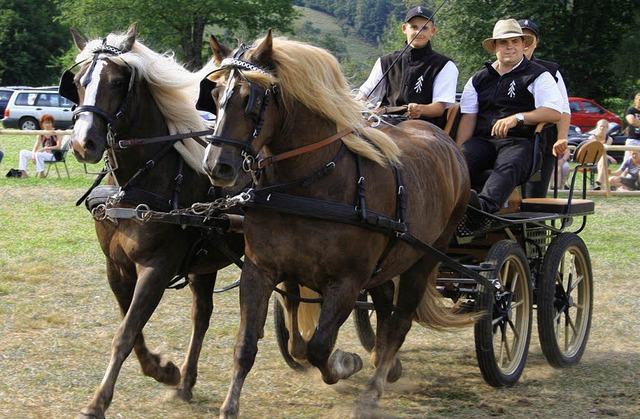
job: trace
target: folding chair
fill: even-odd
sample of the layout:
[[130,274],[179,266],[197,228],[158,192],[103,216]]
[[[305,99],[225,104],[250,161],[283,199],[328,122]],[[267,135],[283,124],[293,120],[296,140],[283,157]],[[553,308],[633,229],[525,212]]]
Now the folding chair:
[[58,168],[58,164],[63,164],[67,174],[67,177],[70,178],[69,171],[66,162],[66,156],[71,144],[71,140],[70,137],[66,137],[63,141],[62,145],[60,149],[51,149],[56,159],[49,161],[44,161],[47,168],[45,175],[47,178],[52,165],[54,166],[59,179],[61,177]]

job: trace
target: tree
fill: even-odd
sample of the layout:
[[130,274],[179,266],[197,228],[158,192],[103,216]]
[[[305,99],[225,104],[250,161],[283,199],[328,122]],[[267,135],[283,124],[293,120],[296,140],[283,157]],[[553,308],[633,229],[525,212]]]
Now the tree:
[[52,21],[52,17],[58,14],[54,4],[49,0],[0,0],[0,43],[2,50],[0,57],[0,85],[33,85],[37,86],[57,83],[60,73],[59,67],[55,63],[55,57],[65,51],[71,42],[67,34],[67,29],[58,23]]
[[150,40],[146,44],[153,49],[162,50],[172,49],[188,68],[195,69],[201,68],[208,51],[205,31],[214,29],[219,32],[223,42],[250,41],[259,34],[264,34],[269,27],[281,32],[289,32],[297,15],[293,8],[293,0],[219,0],[215,2],[203,0],[56,0],[62,12],[62,21],[90,37],[97,37],[116,30],[124,30],[134,21],[138,22],[141,36]]
[[453,58],[460,68],[460,89],[474,72],[478,70],[484,61],[492,61],[495,57],[485,52],[481,47],[482,40],[490,36],[494,25],[498,18],[530,18],[540,26],[541,43],[535,54],[541,58],[560,63],[562,73],[571,96],[585,96],[602,102],[606,97],[627,97],[634,95],[628,89],[639,86],[640,68],[635,64],[634,53],[625,48],[625,43],[638,44],[637,37],[632,36],[640,23],[632,0],[610,0],[606,2],[596,2],[581,0],[538,0],[534,2],[521,0],[496,0],[489,2],[485,0],[438,0],[444,4],[436,19],[439,32],[434,41],[438,46],[438,50]]

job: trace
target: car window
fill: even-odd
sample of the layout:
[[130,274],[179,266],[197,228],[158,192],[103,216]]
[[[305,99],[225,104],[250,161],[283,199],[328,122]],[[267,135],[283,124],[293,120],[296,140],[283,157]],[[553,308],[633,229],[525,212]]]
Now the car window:
[[571,103],[570,101],[570,111],[573,113],[578,113],[582,112],[582,110],[579,102],[572,101]]
[[45,94],[40,94],[37,99],[36,104],[38,106],[56,106],[52,103],[51,96],[53,95]]
[[58,95],[59,97],[59,102],[60,100],[59,106],[62,107],[66,108],[70,108],[74,106],[74,103],[71,101],[63,97]]
[[12,91],[0,91],[0,100],[7,100],[11,97]]
[[21,93],[16,97],[15,104],[15,105],[26,106],[24,105],[32,106],[34,105],[37,97],[37,93]]
[[595,113],[599,114],[600,113],[604,113],[604,111],[600,108],[593,104],[588,102],[584,102],[583,104],[585,109],[585,113]]

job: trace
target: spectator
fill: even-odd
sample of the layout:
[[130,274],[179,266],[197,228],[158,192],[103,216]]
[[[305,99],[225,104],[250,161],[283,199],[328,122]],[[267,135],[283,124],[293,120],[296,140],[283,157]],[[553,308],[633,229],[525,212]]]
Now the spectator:
[[497,57],[494,63],[486,63],[484,68],[471,77],[465,85],[461,100],[461,119],[456,141],[461,145],[469,167],[472,184],[477,183],[485,170],[493,169],[478,196],[472,193],[470,204],[492,214],[498,211],[516,186],[527,181],[532,168],[533,132],[537,123],[556,123],[561,119],[562,101],[555,79],[545,68],[528,60],[524,55],[524,48],[532,44],[533,36],[524,33],[515,19],[498,20],[494,27],[493,36],[483,41],[483,48]]
[[[26,172],[28,160],[33,160],[36,166],[36,177],[44,177],[44,162],[55,160],[53,149],[60,149],[60,141],[56,135],[46,135],[42,134],[37,136],[33,147],[32,151],[25,150],[21,150],[19,156],[19,169],[22,173],[22,177],[28,177],[27,170]],[[40,119],[40,127],[44,130],[53,130],[55,121],[52,115],[48,114],[44,114]]]
[[[608,167],[609,163],[616,164],[617,162],[613,157],[609,156],[605,152],[604,156],[598,161],[597,168],[597,178],[594,190],[600,190],[608,174]],[[606,119],[602,119],[597,122],[595,134],[589,136],[588,140],[596,140],[604,144],[609,145],[613,144],[613,138],[608,135],[609,123]]]
[[571,117],[567,90],[557,63],[539,59],[533,54],[540,42],[538,25],[529,19],[524,19],[517,21],[524,33],[534,36],[532,44],[524,49],[525,56],[530,60],[545,67],[555,79],[562,98],[562,111],[561,120],[552,127],[547,128],[543,131],[541,141],[541,146],[543,154],[540,180],[529,182],[524,186],[523,191],[524,197],[546,197],[553,170],[558,160],[568,148],[568,140],[567,140]]
[[455,95],[459,71],[455,64],[448,58],[434,51],[431,44],[431,38],[437,33],[432,11],[422,6],[415,6],[407,12],[402,30],[406,37],[406,48],[384,55],[377,60],[367,80],[360,88],[356,98],[374,103],[386,113],[384,109],[388,107],[399,107],[406,117],[413,119],[419,118],[434,123],[442,128],[446,121],[445,110],[455,103]]
[[[569,161],[571,157],[571,153],[568,147],[561,155],[556,158],[552,160],[557,162],[556,170],[558,174],[558,180],[559,188],[569,189],[567,182],[569,178],[570,172],[570,166]],[[552,187],[555,187],[555,176],[551,176],[551,183]]]
[[[628,125],[627,131],[628,137],[626,141],[625,140],[625,145],[636,146],[640,146],[640,92],[635,94],[634,102],[634,106],[627,109],[625,113],[625,120]],[[629,158],[630,152],[626,151],[623,159]]]
[[630,151],[630,157],[625,159],[619,170],[612,173],[613,177],[611,177],[610,182],[611,186],[627,190],[640,190],[639,174],[640,172],[640,152],[636,151]]

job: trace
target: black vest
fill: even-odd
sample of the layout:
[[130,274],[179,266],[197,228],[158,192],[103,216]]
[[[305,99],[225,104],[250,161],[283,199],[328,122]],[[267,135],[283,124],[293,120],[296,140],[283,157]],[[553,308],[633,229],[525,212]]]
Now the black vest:
[[557,63],[544,60],[538,58],[534,56],[532,56],[531,61],[532,61],[542,66],[548,70],[557,82],[558,80],[556,76],[557,72],[559,71],[560,65]]
[[[535,109],[535,99],[533,94],[528,90],[528,86],[539,76],[548,70],[541,66],[523,58],[523,62],[516,68],[502,76],[492,67],[491,63],[485,63],[485,67],[473,76],[472,83],[478,95],[479,108],[474,136],[488,137],[491,133],[491,129],[495,121],[517,113],[530,111]],[[535,126],[519,126],[509,130],[508,136],[532,138],[535,130]]]
[[[380,57],[383,74],[386,74],[387,82],[385,94],[382,100],[382,106],[399,106],[411,103],[429,104],[433,102],[433,84],[436,77],[450,59],[438,53],[434,52],[430,42],[424,47],[419,49],[408,48],[404,54],[393,64],[403,50],[395,51]],[[440,126],[444,126],[445,114],[439,118],[421,118]]]

